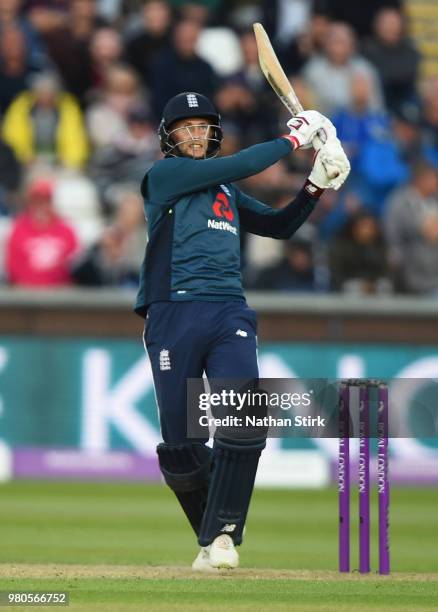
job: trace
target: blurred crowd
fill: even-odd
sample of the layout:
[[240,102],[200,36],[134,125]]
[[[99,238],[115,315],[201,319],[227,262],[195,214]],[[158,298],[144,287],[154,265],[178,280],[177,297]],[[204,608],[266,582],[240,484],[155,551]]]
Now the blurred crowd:
[[[243,277],[246,288],[287,291],[436,295],[438,291],[438,78],[420,79],[421,57],[412,39],[403,1],[371,0],[362,3],[345,0],[145,0],[0,0],[0,281],[4,286],[57,287],[68,285],[135,287],[147,239],[147,226],[138,187],[143,175],[160,154],[156,131],[163,106],[170,97],[182,91],[197,91],[213,98],[222,116],[225,138],[221,154],[229,155],[249,145],[284,134],[287,113],[260,73],[252,23],[262,20],[304,107],[318,109],[332,119],[351,161],[352,173],[342,192],[327,191],[307,223],[286,243],[250,235],[242,235]],[[307,151],[290,157],[240,185],[243,190],[276,208],[286,205],[299,190],[312,162]]]

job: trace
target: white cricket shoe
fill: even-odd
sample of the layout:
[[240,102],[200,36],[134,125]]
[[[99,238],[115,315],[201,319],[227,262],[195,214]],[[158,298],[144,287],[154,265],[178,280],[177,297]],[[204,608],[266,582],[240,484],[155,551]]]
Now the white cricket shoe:
[[239,563],[239,556],[232,539],[228,534],[222,534],[216,538],[210,546],[209,562],[212,567],[220,569],[233,569],[238,567]]
[[199,572],[217,572],[219,571],[217,567],[213,567],[210,562],[210,552],[211,544],[205,547],[201,547],[199,552],[192,564],[192,570]]

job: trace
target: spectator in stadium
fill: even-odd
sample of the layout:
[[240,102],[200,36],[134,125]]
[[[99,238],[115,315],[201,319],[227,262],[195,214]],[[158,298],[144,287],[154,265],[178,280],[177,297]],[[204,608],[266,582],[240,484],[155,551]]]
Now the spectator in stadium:
[[218,84],[217,76],[211,66],[197,55],[196,48],[201,29],[197,22],[186,20],[178,23],[174,29],[171,47],[162,51],[153,65],[151,83],[152,102],[154,115],[157,123],[160,119],[162,110],[167,100],[183,91],[197,91],[209,97],[213,96],[216,91]]
[[364,209],[380,219],[385,213],[387,199],[392,191],[408,180],[410,175],[409,166],[404,161],[402,151],[391,130],[389,129],[376,134],[365,142],[356,159],[355,170],[343,193],[339,196],[330,198],[325,209],[323,200],[319,211],[318,227],[321,238],[331,240],[345,225],[351,216]]
[[30,21],[36,30],[42,34],[50,32],[63,27],[68,23],[68,11],[70,0],[23,0],[23,9],[27,15]]
[[71,283],[70,265],[73,257],[78,248],[77,238],[72,228],[56,214],[53,205],[53,186],[48,180],[38,179],[31,184],[27,193],[25,210],[17,216],[13,223],[11,233],[7,241],[5,267],[8,280],[11,285],[24,286],[37,288],[63,286]]
[[71,95],[64,92],[61,88],[59,80],[54,73],[41,73],[33,77],[31,89],[20,94],[10,105],[5,116],[3,126],[3,138],[13,149],[20,162],[28,164],[38,161],[51,165],[59,165],[72,168],[80,168],[85,162],[88,156],[88,143],[81,112],[77,103]]
[[0,3],[0,35],[3,36],[3,31],[11,27],[19,29],[24,36],[28,62],[35,67],[39,66],[42,67],[46,65],[47,61],[44,46],[38,34],[26,17],[21,12],[22,0],[2,0]]
[[97,15],[97,0],[71,0],[69,8],[68,21],[60,27],[50,30],[44,34],[44,39],[48,52],[62,77],[67,90],[72,93],[84,104],[86,91],[91,87],[91,68],[90,43],[96,29],[106,26],[106,22]]
[[381,229],[376,218],[365,211],[360,211],[351,217],[342,231],[335,239],[330,246],[330,268],[332,289],[339,291],[353,292],[363,294],[371,294],[389,290],[387,258],[385,245]]
[[240,37],[240,43],[243,61],[243,66],[238,72],[226,78],[216,94],[215,100],[222,117],[231,122],[237,127],[243,145],[250,145],[261,140],[270,139],[276,133],[278,120],[272,110],[272,91],[267,85],[266,80],[260,70],[256,42],[252,29],[242,33]]
[[[126,0],[96,0],[99,15],[108,22],[112,24],[120,23],[122,16],[126,9]],[[130,14],[137,9],[136,2],[134,7],[130,9],[131,4],[128,4],[128,19]]]
[[391,8],[384,8],[377,14],[374,26],[374,36],[363,45],[363,53],[375,67],[379,74],[381,80],[386,106],[391,111],[395,111],[407,103],[415,101],[416,95],[415,90],[420,59],[420,55],[410,40],[406,37],[402,16],[399,10]]
[[374,18],[378,11],[385,7],[399,8],[404,4],[404,0],[368,0],[365,2],[353,2],[350,0],[314,0],[314,12],[322,12],[328,16],[332,20],[345,22],[349,24],[360,38],[370,35]]
[[[203,7],[198,11],[184,2],[161,0],[108,0],[1,0],[0,5],[0,110],[4,113],[12,100],[28,89],[27,80],[53,60],[65,85],[65,90],[75,94],[83,106],[91,107],[88,124],[93,142],[104,158],[93,158],[92,173],[99,186],[105,185],[105,193],[113,193],[112,188],[129,183],[142,163],[148,165],[156,152],[148,149],[150,121],[130,122],[131,112],[101,114],[102,121],[94,121],[94,112],[108,103],[112,110],[127,100],[116,89],[130,88],[129,77],[108,96],[106,75],[119,67],[120,58],[128,59],[148,88],[151,82],[158,93],[154,99],[155,120],[159,118],[163,100],[181,90],[198,89],[199,77],[209,90],[219,92],[216,101],[227,123],[227,134],[231,152],[257,140],[270,137],[278,117],[266,111],[274,97],[267,89],[259,71],[251,32],[243,31],[241,38],[245,66],[217,89],[217,78],[207,63],[196,56],[196,40],[208,13]],[[335,108],[334,120],[352,158],[352,171],[349,182],[340,198],[336,195],[331,212],[341,213],[327,235],[333,235],[365,201],[376,216],[384,210],[386,194],[408,177],[407,167],[421,155],[438,168],[438,80],[426,82],[421,119],[413,118],[410,111],[413,105],[399,104],[409,89],[407,75],[411,74],[411,98],[417,96],[413,74],[417,70],[418,54],[406,37],[399,0],[372,0],[357,6],[345,0],[316,0],[306,3],[301,0],[266,2],[260,3],[265,11],[267,25],[288,74],[296,73],[307,60],[304,75],[310,66],[328,66],[314,91],[322,100],[321,110]],[[0,208],[5,214],[13,206],[19,172],[18,151],[12,145],[0,143]],[[38,131],[38,151],[32,159],[54,161],[56,155],[43,141],[53,129],[43,120],[45,135]],[[345,24],[330,23],[330,18],[352,24],[356,36],[372,35],[361,48],[376,70],[372,70],[363,58],[354,54],[354,36]],[[395,112],[390,124],[380,113],[378,71],[382,74],[385,97]],[[280,197],[281,184],[276,191],[272,183],[254,180],[253,188],[265,200],[267,190]],[[291,22],[286,17],[291,7],[301,11],[302,19],[293,22],[294,34],[285,36]],[[109,15],[116,4],[112,29],[99,15]],[[172,36],[174,14],[180,15],[177,32]],[[75,135],[81,143],[88,140],[81,128]],[[125,55],[120,34],[128,31]],[[337,96],[345,84],[349,86],[348,95]],[[26,122],[16,121],[21,134]],[[83,167],[83,162],[64,164],[73,167]],[[148,111],[148,103],[140,96],[141,103]],[[224,2],[221,15],[228,18]],[[297,154],[292,163],[302,163]],[[361,183],[353,183],[359,172]],[[187,83],[191,74],[196,84]],[[266,130],[266,135],[258,134],[256,130]],[[323,200],[318,212],[323,216]],[[315,107],[313,100],[304,107]],[[137,22],[141,29],[130,27]],[[223,20],[213,25],[225,25]],[[293,184],[297,175],[291,174]]]
[[278,49],[278,56],[281,64],[287,74],[299,74],[305,64],[312,56],[322,53],[324,48],[330,22],[324,14],[313,14],[309,22],[309,27],[295,37],[289,40],[287,45]]
[[410,176],[410,165],[416,161],[421,153],[420,131],[416,111],[411,112],[407,109],[401,110],[392,120],[386,130],[382,130],[373,137],[364,142],[360,149],[358,164],[358,169],[361,181],[359,191],[361,199],[367,202],[367,208],[380,218],[384,210],[386,199],[393,190],[408,180]]
[[14,206],[20,185],[21,177],[21,167],[10,146],[8,145],[0,138],[0,215],[9,215]]
[[182,0],[170,0],[170,3],[182,20],[186,20],[195,21],[202,28],[206,27],[212,16],[212,9],[219,4],[223,0],[196,0],[192,1]]
[[169,46],[170,42],[170,35],[173,19],[172,13],[169,5],[166,0],[146,0],[143,4],[141,15],[142,15],[142,28],[129,38],[126,43],[126,60],[134,67],[145,84],[149,85],[151,78],[151,66],[161,51]]
[[351,159],[352,169],[347,190],[352,191],[379,216],[387,195],[395,187],[407,179],[409,175],[407,163],[410,161],[408,152],[418,152],[414,146],[415,126],[411,125],[411,115],[401,116],[392,122],[384,111],[372,109],[372,83],[367,75],[358,72],[351,80],[352,107],[338,110],[332,118],[340,137],[345,145]]
[[8,26],[0,30],[0,114],[4,113],[14,98],[20,93],[27,89],[29,77],[37,71],[41,66],[32,63],[26,44],[26,39],[21,29],[15,26]]
[[326,114],[331,114],[340,108],[350,107],[352,103],[352,88],[351,83],[354,76],[359,73],[366,75],[372,84],[372,91],[370,99],[370,108],[377,110],[382,108],[383,104],[379,81],[376,71],[369,61],[355,53],[355,36],[353,31],[346,23],[332,23],[328,30],[323,54],[312,57],[305,65],[303,69],[303,76],[313,91],[320,111]]
[[256,279],[251,288],[263,290],[271,290],[295,292],[310,292],[315,291],[315,277],[311,242],[303,239],[298,236],[294,236],[284,244],[284,258],[278,263],[262,271]]
[[95,0],[70,0],[69,7],[69,19],[70,29],[76,39],[88,44],[90,40],[94,30],[108,25],[106,21],[98,14],[98,2]]
[[123,46],[121,36],[117,30],[109,27],[99,28],[94,34],[90,42],[91,64],[91,86],[90,99],[94,95],[98,95],[105,86],[107,75],[109,68],[123,59]]
[[[389,117],[380,110],[372,109],[373,82],[366,73],[357,73],[352,76],[350,83],[351,103],[349,107],[339,109],[334,113],[332,120],[337,130],[338,136],[342,142],[348,154],[352,168],[352,174],[356,171],[361,150],[366,142],[382,137],[382,133],[389,129]],[[350,176],[350,181],[354,177]]]
[[295,38],[309,29],[311,17],[312,4],[306,0],[289,0],[287,3],[282,0],[262,0],[263,20],[264,25],[272,41],[277,48],[284,48],[288,44],[290,40]]
[[397,108],[393,114],[391,122],[391,129],[397,143],[401,158],[407,165],[414,165],[419,158],[426,157],[426,150],[423,142],[421,128],[421,110],[417,103],[405,103]]
[[[267,203],[277,210],[289,204],[291,193],[298,193],[305,174],[295,173],[290,172],[286,160],[281,160],[258,174],[249,177],[239,182],[239,187],[243,189],[246,193],[259,200]],[[240,233],[241,243],[241,259],[244,282],[250,287],[264,268],[272,267],[279,262],[283,255],[283,244],[267,237],[248,233],[242,228]]]
[[90,165],[90,173],[98,187],[105,205],[111,208],[114,195],[122,187],[136,191],[144,173],[160,155],[160,151],[157,145],[156,132],[156,127],[146,109],[142,107],[130,109],[127,118],[127,125],[126,130],[117,135],[112,143],[95,152]]
[[145,103],[140,88],[139,78],[130,66],[122,64],[114,64],[108,67],[102,89],[95,103],[90,106],[86,112],[86,122],[89,135],[92,145],[95,150],[114,145],[128,130],[127,118],[130,111]]
[[138,275],[143,257],[145,246],[145,221],[141,199],[137,194],[131,192],[123,195],[114,220],[104,231],[100,240],[78,258],[73,267],[73,276],[76,283],[83,286],[114,286],[133,287],[138,284]]
[[412,181],[393,194],[389,200],[385,220],[385,229],[389,250],[389,259],[396,289],[400,291],[428,295],[437,295],[438,289],[438,177],[437,170],[426,161],[419,161],[414,169]]
[[423,150],[426,158],[436,167],[438,167],[438,76],[428,80],[425,84],[422,103],[422,116],[421,121]]
[[300,71],[304,64],[313,54],[321,52],[323,48],[323,43],[326,37],[329,20],[325,12],[320,10],[307,0],[274,0],[263,0],[263,17],[262,21],[268,33],[279,58],[281,64],[287,74],[296,74]]

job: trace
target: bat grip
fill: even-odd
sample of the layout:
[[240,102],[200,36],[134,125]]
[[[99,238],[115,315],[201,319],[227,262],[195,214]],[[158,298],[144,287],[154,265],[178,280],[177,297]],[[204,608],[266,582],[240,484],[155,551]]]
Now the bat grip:
[[[321,129],[315,137],[312,142],[313,148],[314,146],[315,151],[319,151],[319,150],[323,145],[325,143],[326,139],[325,133]],[[326,170],[327,174],[330,179],[336,178],[339,174],[339,169],[335,166],[324,162],[324,166]]]

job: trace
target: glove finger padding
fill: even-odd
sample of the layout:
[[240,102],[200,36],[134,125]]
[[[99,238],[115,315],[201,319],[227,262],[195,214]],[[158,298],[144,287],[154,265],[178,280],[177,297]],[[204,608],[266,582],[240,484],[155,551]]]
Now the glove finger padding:
[[318,156],[320,163],[324,166],[337,167],[339,174],[335,177],[331,178],[327,177],[327,187],[337,190],[340,188],[347,178],[351,169],[349,161],[338,138],[330,139],[319,149]]
[[290,137],[294,140],[295,148],[309,148],[312,146],[312,142],[318,131],[324,127],[325,121],[329,121],[325,117],[318,112],[310,110],[312,111],[303,111],[292,118],[287,123],[287,125],[290,130]]
[[308,178],[311,183],[317,187],[321,189],[326,189],[330,187],[331,180],[328,176],[319,151],[317,151],[314,157],[314,161],[312,170]]
[[336,140],[337,134],[336,129],[333,123],[325,116],[321,115],[322,119],[322,125],[312,143],[314,147],[315,151],[319,151],[323,145],[330,141]]

